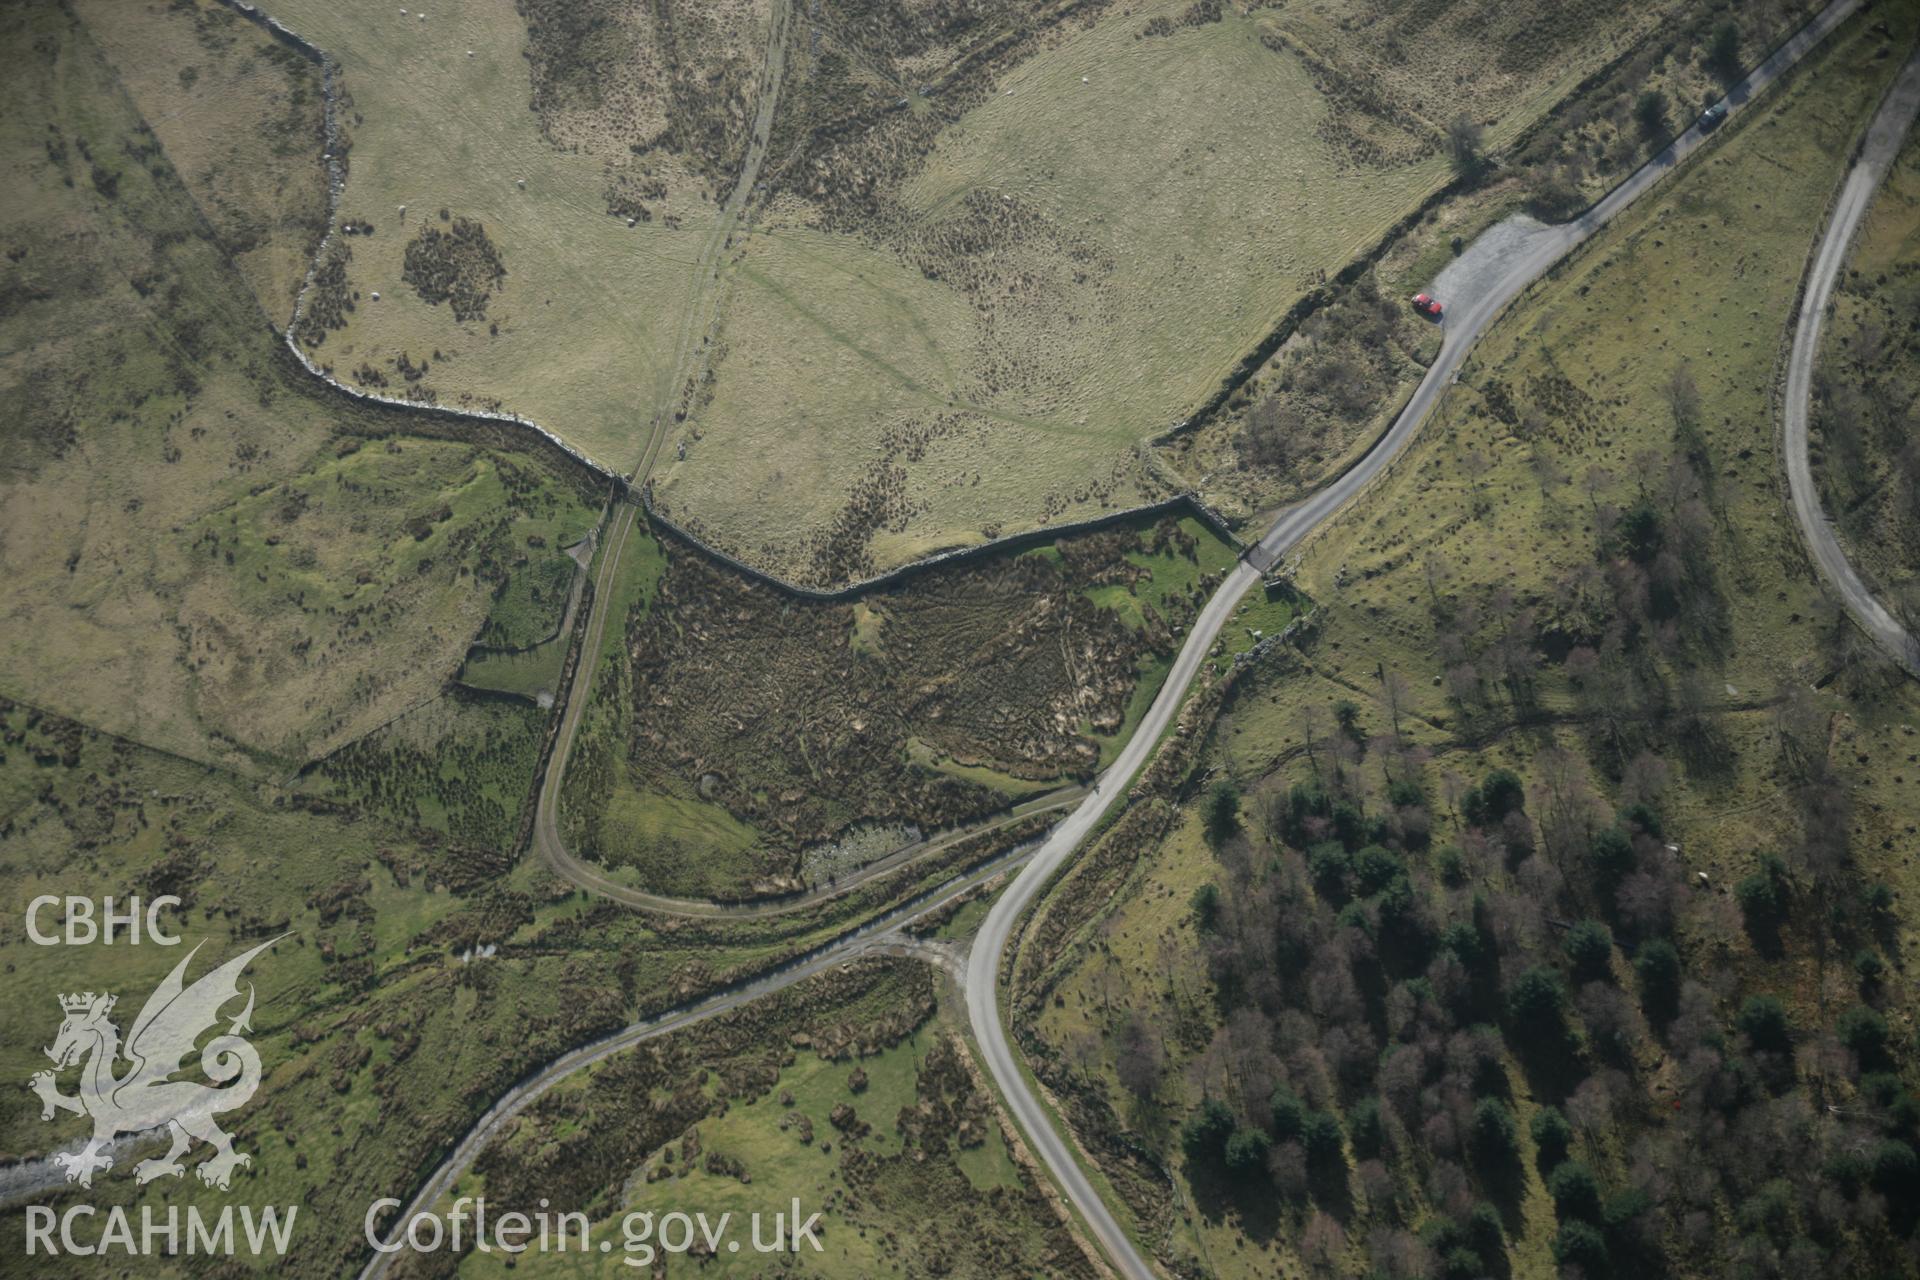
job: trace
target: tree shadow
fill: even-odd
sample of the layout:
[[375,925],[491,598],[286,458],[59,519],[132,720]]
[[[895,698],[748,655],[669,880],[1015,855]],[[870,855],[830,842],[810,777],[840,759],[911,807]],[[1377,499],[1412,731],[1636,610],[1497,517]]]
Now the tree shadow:
[[1673,727],[1673,739],[1677,755],[1689,778],[1704,785],[1724,787],[1735,778],[1738,755],[1726,730],[1710,715],[1700,713],[1680,716]]
[[1785,953],[1780,921],[1772,916],[1749,916],[1744,921],[1745,931],[1752,946],[1761,957],[1770,961],[1781,959]]
[[1343,1159],[1337,1162],[1330,1162],[1309,1171],[1309,1193],[1316,1206],[1336,1220],[1344,1227],[1350,1223],[1356,1210],[1350,1183],[1350,1168]]
[[1503,1225],[1510,1238],[1525,1231],[1525,1221],[1523,1208],[1528,1186],[1527,1172],[1517,1153],[1510,1157],[1484,1161],[1477,1166],[1487,1198],[1499,1211]]
[[1190,1165],[1187,1170],[1189,1188],[1198,1211],[1209,1220],[1223,1222],[1231,1219],[1250,1240],[1264,1244],[1276,1238],[1283,1222],[1283,1201],[1269,1179],[1263,1176],[1237,1175],[1210,1165]]
[[1558,1029],[1536,1028],[1507,1038],[1527,1082],[1529,1095],[1538,1102],[1559,1104],[1569,1097],[1590,1072],[1581,1054],[1579,1043],[1563,1023]]

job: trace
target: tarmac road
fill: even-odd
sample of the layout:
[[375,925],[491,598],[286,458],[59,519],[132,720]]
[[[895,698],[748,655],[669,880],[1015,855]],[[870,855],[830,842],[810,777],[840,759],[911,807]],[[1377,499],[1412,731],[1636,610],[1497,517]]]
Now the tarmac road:
[[1858,624],[1888,654],[1916,675],[1920,675],[1920,643],[1873,595],[1851,565],[1823,509],[1811,468],[1809,441],[1813,376],[1824,318],[1854,234],[1920,110],[1920,51],[1915,51],[1871,123],[1860,158],[1846,180],[1806,283],[1789,361],[1784,413],[1784,437],[1787,473],[1793,510],[1816,566]]
[[[1154,703],[1128,743],[1085,802],[1057,827],[988,913],[970,954],[966,985],[968,1016],[985,1062],[1034,1153],[1045,1162],[1115,1268],[1130,1280],[1151,1280],[1155,1273],[1098,1195],[1021,1072],[997,1005],[999,981],[1014,925],[1132,781],[1175,716],[1195,675],[1243,595],[1275,564],[1390,468],[1447,388],[1485,327],[1524,289],[1605,225],[1698,148],[1708,136],[1695,124],[1580,218],[1532,236],[1485,292],[1475,297],[1443,299],[1448,308],[1441,351],[1399,417],[1367,455],[1330,486],[1286,511],[1225,580],[1200,615]],[[1800,59],[1858,7],[1859,0],[1836,0],[1726,96],[1730,116]]]
[[[388,1241],[400,1239],[411,1217],[428,1210],[455,1185],[489,1143],[528,1106],[573,1073],[641,1043],[695,1025],[854,960],[875,955],[910,955],[928,960],[952,973],[957,960],[943,944],[914,940],[902,932],[906,924],[940,909],[987,881],[1022,864],[1032,853],[1031,846],[1011,850],[773,969],[684,1006],[635,1023],[562,1056],[521,1081],[499,1099],[474,1124],[388,1227]],[[360,1274],[360,1280],[382,1280],[396,1254],[374,1253]]]
[[[626,1048],[717,1015],[864,954],[925,952],[898,932],[904,924],[945,904],[988,878],[1027,861],[989,913],[967,960],[964,982],[969,1018],[984,1061],[1035,1155],[1044,1161],[1117,1271],[1133,1280],[1149,1280],[1155,1273],[1101,1200],[1020,1071],[997,1007],[999,978],[1014,924],[1121,795],[1154,750],[1234,608],[1259,577],[1391,467],[1455,375],[1480,334],[1511,300],[1694,151],[1706,138],[1695,125],[1582,217],[1533,236],[1479,296],[1443,299],[1449,307],[1441,351],[1400,416],[1370,452],[1328,488],[1284,512],[1221,584],[1197,619],[1159,694],[1129,742],[1089,794],[1037,849],[1005,854],[757,978],[656,1018],[642,1021],[561,1057],[514,1087],[480,1118],[408,1205],[406,1216],[430,1206],[447,1191],[506,1123],[566,1076]],[[585,676],[600,645],[619,556],[635,508],[622,502],[609,523],[608,542],[582,652],[583,669],[564,716],[536,816],[535,841],[562,872],[577,868],[559,840],[554,811],[567,753],[589,697]],[[1860,0],[1837,0],[1729,93],[1726,102],[1734,113],[1859,8]],[[363,1280],[384,1276],[391,1255],[377,1254],[362,1273]],[[1893,96],[1915,88],[1911,66]]]
[[[905,922],[936,909],[1008,868],[1027,863],[989,913],[967,960],[964,979],[969,1017],[984,1060],[1036,1156],[1045,1162],[1105,1253],[1124,1276],[1145,1280],[1155,1274],[1101,1201],[1020,1072],[997,1009],[998,982],[1013,924],[1109,809],[1149,757],[1241,597],[1265,571],[1387,469],[1411,438],[1488,323],[1531,282],[1617,214],[1705,140],[1693,127],[1582,218],[1536,238],[1482,297],[1452,299],[1441,351],[1406,408],[1374,450],[1327,490],[1287,511],[1232,571],[1199,615],[1158,696],[1127,745],[1088,796],[1035,851],[1020,850],[993,861],[763,976],[658,1018],[643,1021],[558,1059],[506,1093],[475,1125],[408,1205],[406,1216],[430,1206],[450,1188],[506,1123],[568,1074],[639,1043],[712,1017],[863,954],[919,951],[897,932]],[[1728,95],[1733,110],[1788,68],[1857,8],[1860,0],[1838,0]],[[564,872],[570,862],[552,819],[566,754],[588,697],[584,682],[569,703],[536,820],[536,841]],[[605,609],[633,508],[624,504],[613,520],[581,660],[597,652],[606,621]],[[362,1274],[362,1280],[379,1280],[391,1255],[376,1255]]]

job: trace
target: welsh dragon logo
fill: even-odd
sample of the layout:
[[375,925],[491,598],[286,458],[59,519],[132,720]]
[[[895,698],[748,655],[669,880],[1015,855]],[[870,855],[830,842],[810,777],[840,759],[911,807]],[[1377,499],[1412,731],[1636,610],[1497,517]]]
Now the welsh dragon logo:
[[[123,1048],[117,1027],[108,1019],[118,997],[90,992],[59,997],[65,1016],[53,1045],[45,1050],[55,1069],[36,1072],[27,1083],[42,1101],[44,1121],[63,1110],[91,1117],[95,1130],[79,1151],[57,1153],[52,1159],[66,1171],[66,1180],[90,1188],[95,1171],[111,1168],[114,1158],[102,1150],[118,1135],[167,1128],[173,1145],[163,1157],[143,1160],[134,1168],[137,1184],[185,1172],[180,1160],[197,1138],[215,1150],[196,1170],[206,1184],[228,1190],[234,1170],[251,1164],[251,1156],[234,1150],[231,1138],[215,1123],[215,1117],[243,1106],[254,1095],[262,1075],[258,1053],[239,1033],[250,1030],[254,989],[248,984],[246,1007],[200,1050],[200,1066],[213,1085],[174,1078],[204,1032],[218,1023],[222,1007],[240,996],[238,977],[255,957],[281,939],[276,938],[253,948],[186,986],[183,976],[199,945],[157,986],[134,1021]],[[77,1096],[58,1093],[56,1073],[83,1063]],[[131,1066],[116,1076],[116,1064],[123,1056]]]

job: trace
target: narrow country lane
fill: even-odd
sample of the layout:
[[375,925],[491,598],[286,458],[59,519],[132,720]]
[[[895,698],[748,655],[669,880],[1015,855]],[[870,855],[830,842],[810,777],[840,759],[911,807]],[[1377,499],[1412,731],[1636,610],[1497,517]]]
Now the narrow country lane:
[[[987,1066],[1036,1155],[1047,1164],[1115,1268],[1131,1280],[1148,1280],[1156,1273],[1089,1182],[1068,1143],[1021,1072],[999,1008],[999,984],[1015,924],[1131,783],[1177,712],[1192,681],[1240,599],[1267,570],[1335,516],[1398,458],[1453,379],[1480,334],[1515,297],[1693,153],[1709,136],[1696,123],[1584,215],[1539,237],[1481,297],[1452,300],[1440,353],[1394,424],[1370,453],[1330,486],[1287,511],[1223,582],[1198,619],[1163,688],[1130,741],[1087,800],[1054,831],[989,913],[970,955],[966,988],[969,1019]],[[1797,62],[1858,8],[1859,0],[1837,0],[1727,94],[1729,113],[1736,112]]]
[[[412,1216],[426,1211],[450,1191],[484,1150],[528,1105],[577,1072],[636,1045],[690,1027],[858,959],[875,956],[914,956],[952,973],[957,961],[944,944],[914,940],[903,931],[907,925],[952,903],[993,878],[1018,867],[1031,855],[1031,848],[1016,848],[808,951],[766,971],[683,1006],[648,1017],[568,1053],[524,1078],[480,1116],[396,1217],[388,1231],[389,1240],[399,1240]],[[382,1280],[398,1253],[376,1252],[360,1273],[360,1280]]]
[[[984,1061],[1035,1156],[1045,1164],[1119,1273],[1140,1280],[1156,1274],[1102,1201],[1020,1071],[999,1014],[998,985],[1013,925],[1100,820],[1150,756],[1238,601],[1265,571],[1346,505],[1402,452],[1489,322],[1525,287],[1604,225],[1699,146],[1706,136],[1696,125],[1581,218],[1550,231],[1482,298],[1456,301],[1439,356],[1393,427],[1369,455],[1327,490],[1285,512],[1233,570],[1200,614],[1158,697],[1118,758],[1084,799],[1038,848],[1000,856],[760,977],[677,1011],[646,1020],[562,1057],[516,1086],[481,1117],[413,1198],[400,1221],[430,1206],[455,1183],[490,1140],[530,1102],[576,1071],[643,1041],[703,1020],[864,954],[911,951],[899,928],[1012,868],[1018,872],[980,929],[963,971],[969,1019]],[[572,857],[560,839],[555,813],[566,760],[587,701],[590,666],[577,673],[538,803],[534,840],[559,872],[586,890],[622,899],[650,896],[608,882]],[[1859,7],[1860,0],[1837,0],[1730,93],[1726,101],[1735,111],[1794,64]],[[636,508],[621,502],[608,525],[606,548],[583,644],[583,662],[600,648],[621,552]],[[379,1280],[393,1254],[372,1257],[361,1280]]]
[[[1105,1205],[1020,1068],[999,1009],[999,985],[1016,923],[1107,814],[1155,750],[1237,604],[1262,574],[1329,521],[1397,460],[1459,370],[1478,337],[1515,297],[1693,153],[1707,137],[1696,124],[1580,218],[1539,235],[1481,296],[1451,300],[1440,352],[1402,413],[1370,453],[1326,489],[1285,511],[1225,579],[1199,615],[1153,704],[1112,766],[1038,847],[1010,850],[764,973],[572,1051],[533,1073],[495,1101],[413,1196],[401,1221],[436,1202],[470,1168],[475,1157],[524,1108],[570,1074],[646,1040],[689,1026],[866,954],[930,954],[900,931],[905,925],[1012,869],[1013,880],[988,914],[963,968],[968,1017],[985,1063],[1035,1156],[1044,1162],[1115,1269],[1131,1280],[1147,1280],[1156,1273]],[[636,516],[631,501],[619,501],[610,519],[573,690],[563,711],[551,762],[538,797],[534,841],[559,872],[586,890],[622,900],[650,897],[609,882],[571,856],[560,839],[555,811],[568,756],[589,698],[593,660],[603,641],[623,546]],[[1729,93],[1724,101],[1735,114],[1857,10],[1862,0],[1836,0]],[[721,225],[730,229],[757,175],[784,53],[786,6],[780,5],[768,45],[770,80],[741,177]],[[664,435],[663,398],[634,478],[640,483],[656,461]],[[1904,101],[1920,93],[1920,81],[1911,65],[1893,96]],[[384,1276],[392,1254],[372,1256],[362,1278]],[[678,369],[691,354],[694,329],[683,331]],[[713,904],[712,916],[759,913]],[[950,968],[951,958],[942,951],[930,958]],[[716,227],[715,254],[726,238]]]
[[1862,629],[1890,656],[1915,675],[1920,677],[1920,642],[1883,606],[1855,571],[1823,509],[1810,458],[1810,426],[1813,382],[1824,319],[1853,237],[1920,110],[1920,52],[1916,51],[1887,95],[1869,128],[1859,159],[1844,183],[1805,285],[1789,362],[1784,409],[1784,440],[1787,475],[1794,514],[1818,570]]

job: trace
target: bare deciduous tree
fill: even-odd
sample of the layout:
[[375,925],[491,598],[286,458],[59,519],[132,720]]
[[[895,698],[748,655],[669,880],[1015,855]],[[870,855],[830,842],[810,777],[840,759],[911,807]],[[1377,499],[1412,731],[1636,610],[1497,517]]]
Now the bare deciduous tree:
[[1410,698],[1412,687],[1407,678],[1397,670],[1386,670],[1382,677],[1382,695],[1388,709],[1392,732],[1393,742],[1396,748],[1402,744],[1401,714]]
[[1698,388],[1687,365],[1683,363],[1676,368],[1663,389],[1677,429],[1683,433],[1690,431],[1698,425],[1701,400]]
[[1605,467],[1596,464],[1588,467],[1581,476],[1582,489],[1597,515],[1599,496],[1611,489],[1614,479],[1612,473]]
[[1143,1102],[1151,1099],[1157,1090],[1163,1065],[1163,1054],[1158,1040],[1137,1015],[1130,1015],[1123,1021],[1116,1039],[1116,1073],[1122,1085],[1135,1097]]

